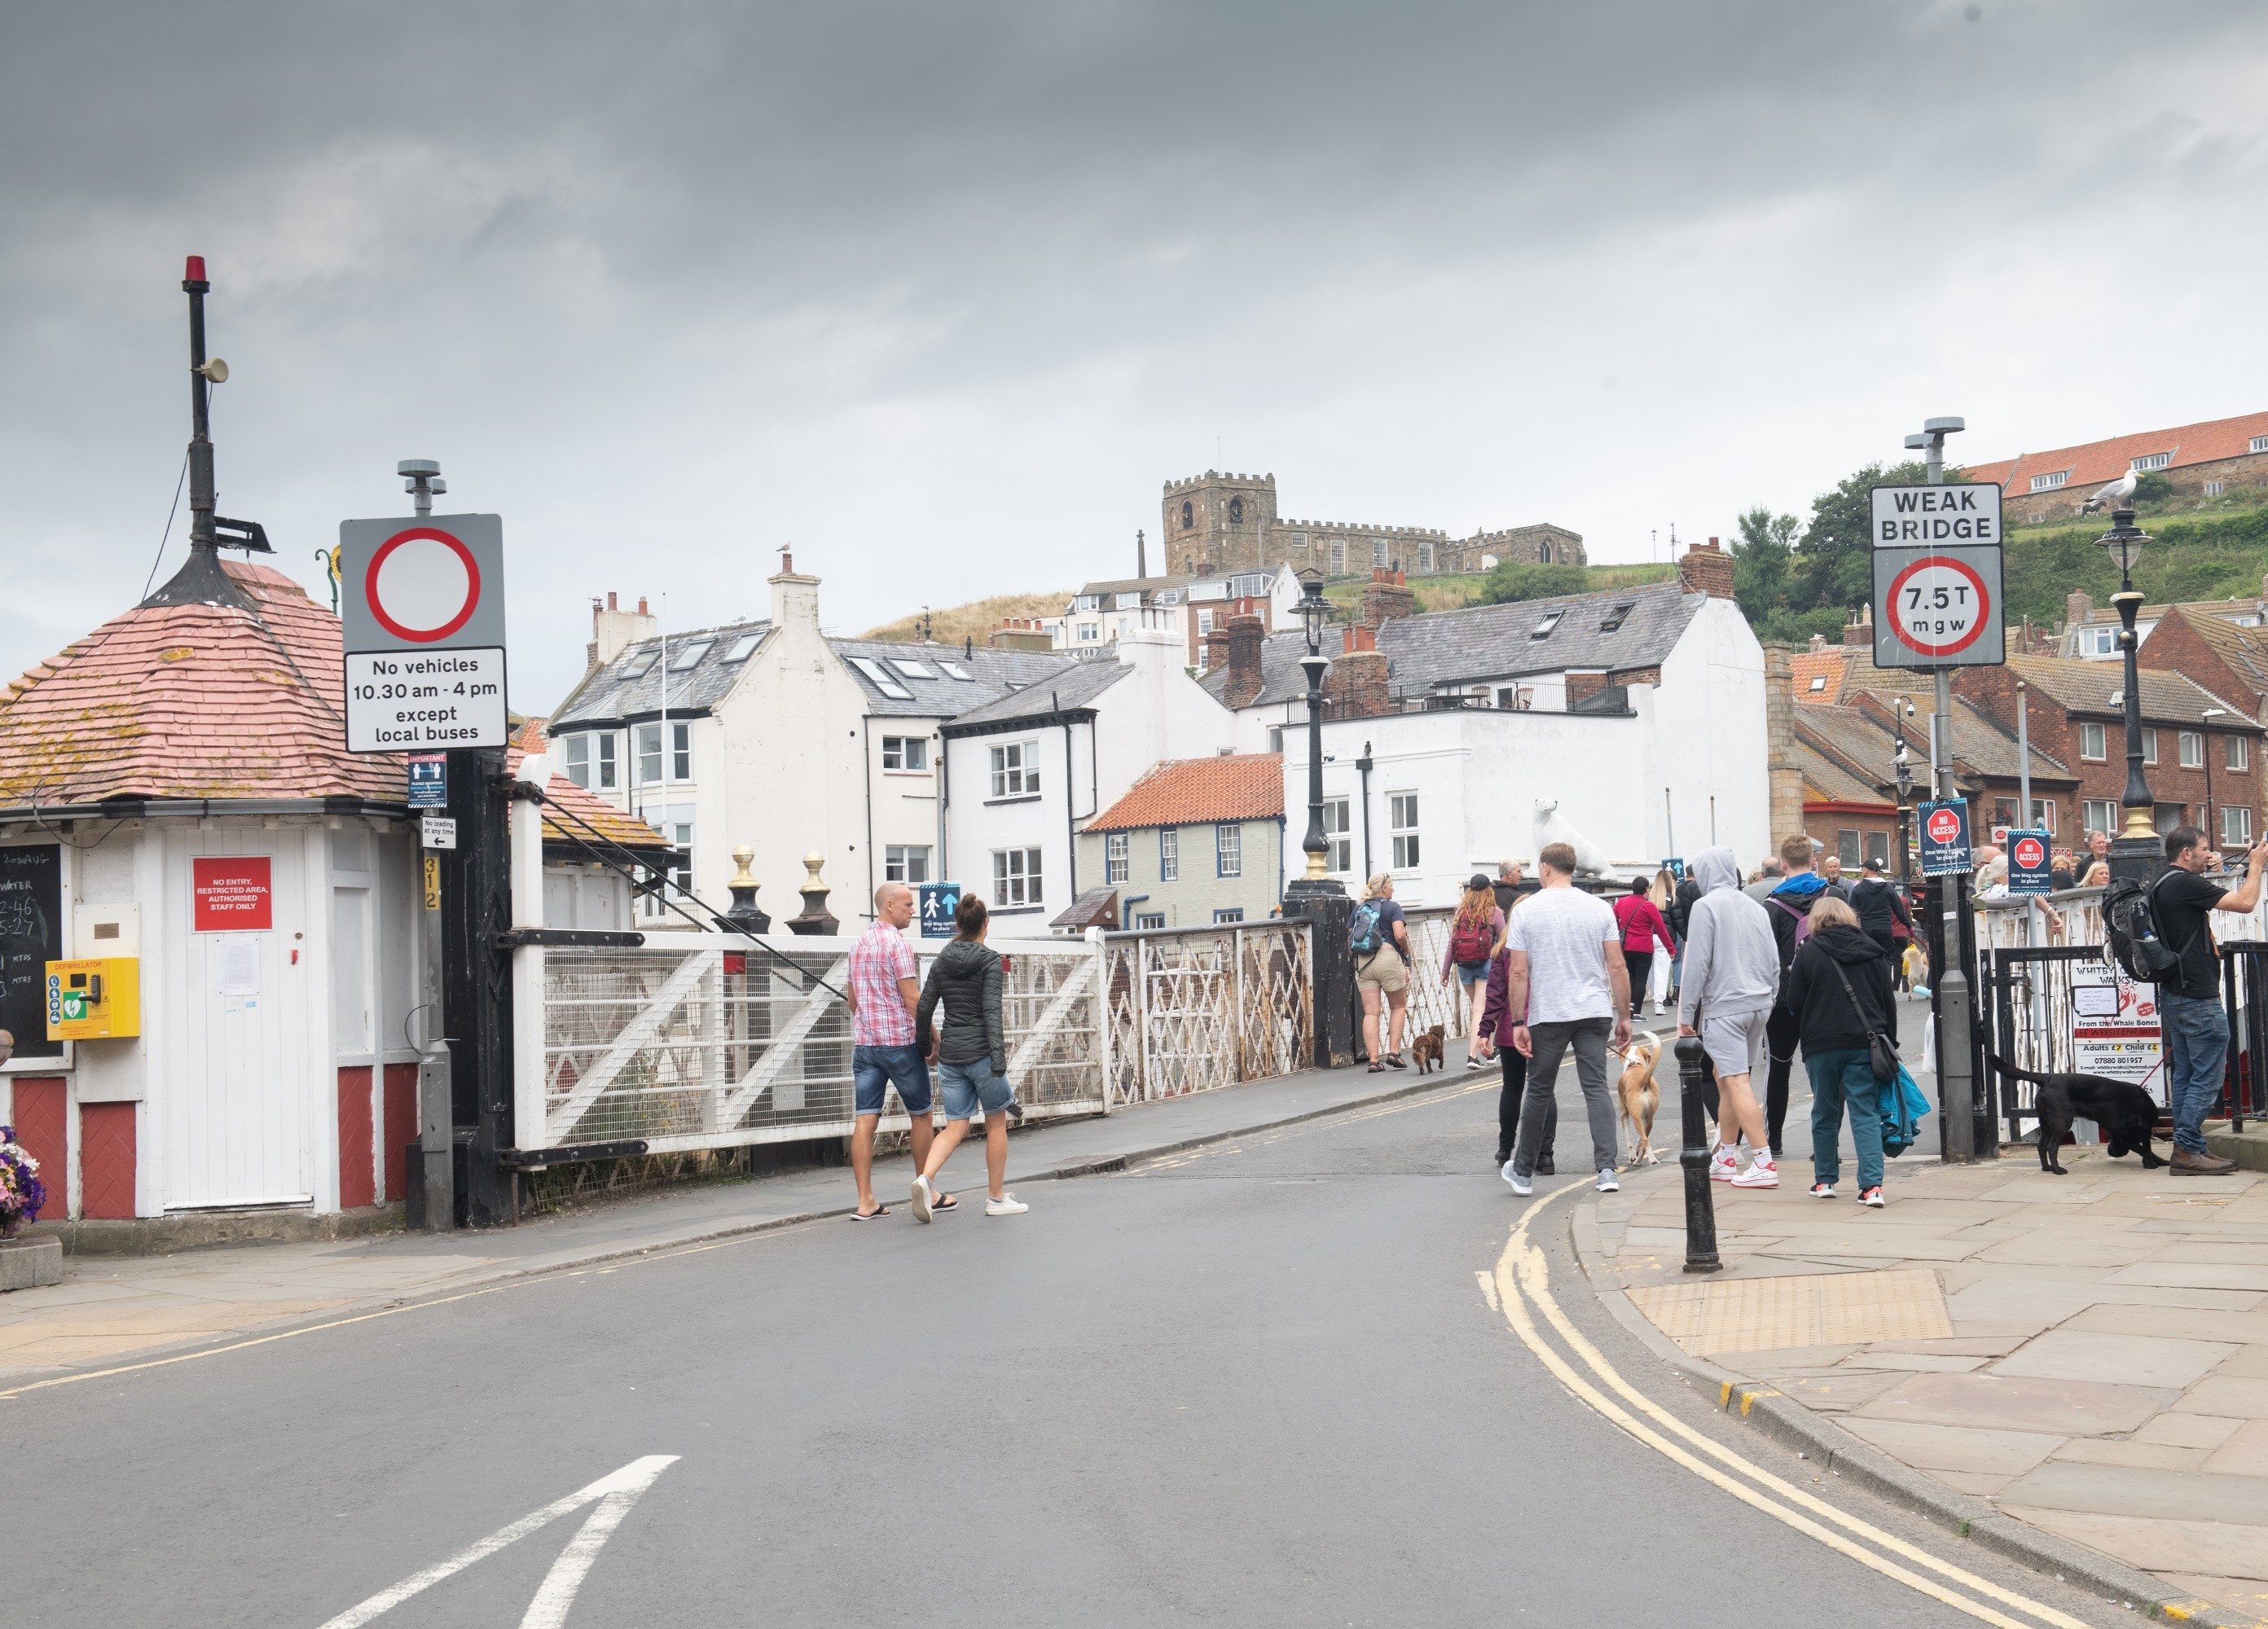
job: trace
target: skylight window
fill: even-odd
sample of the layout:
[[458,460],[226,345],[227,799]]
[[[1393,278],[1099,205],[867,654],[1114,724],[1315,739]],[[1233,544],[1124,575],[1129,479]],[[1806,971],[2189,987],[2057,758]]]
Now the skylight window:
[[704,639],[681,644],[672,653],[668,671],[679,672],[687,671],[696,666],[711,649],[714,641]]
[[958,663],[947,661],[940,661],[936,664],[951,679],[963,682],[974,682],[972,676]]
[[1809,682],[1809,690],[1814,693],[1822,692],[1827,687],[1828,681],[1826,676],[1815,676]]
[[1562,609],[1547,613],[1535,625],[1531,633],[1531,639],[1540,640],[1548,637],[1566,613]]
[[911,695],[883,666],[880,661],[869,657],[855,657],[850,658],[853,665],[885,696],[893,699],[911,701]]
[[642,650],[630,657],[621,671],[622,679],[632,679],[644,677],[652,667],[658,654],[652,650]]
[[1634,607],[1635,602],[1622,602],[1613,605],[1599,626],[1600,631],[1610,632],[1619,630]]
[[738,639],[729,649],[723,661],[728,664],[736,664],[746,660],[754,651],[763,637],[761,634],[747,634]]
[[923,661],[914,659],[894,657],[889,659],[890,664],[901,675],[910,679],[934,681],[938,677],[937,672]]

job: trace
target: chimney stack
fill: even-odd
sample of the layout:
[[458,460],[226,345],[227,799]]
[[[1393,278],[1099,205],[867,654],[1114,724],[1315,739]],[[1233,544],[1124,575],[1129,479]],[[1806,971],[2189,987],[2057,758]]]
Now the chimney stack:
[[[2087,624],[2095,609],[2095,605],[2090,596],[2082,591],[2072,591],[2066,595],[2066,628],[2074,630]],[[2268,579],[2264,579],[2264,588],[2268,588]]]
[[1371,580],[1364,588],[1359,615],[1361,624],[1374,630],[1391,617],[1407,617],[1416,612],[1416,595],[1402,581],[1401,574],[1384,568],[1373,568]]
[[1266,628],[1257,615],[1241,614],[1228,618],[1224,630],[1229,677],[1222,695],[1223,703],[1233,711],[1249,705],[1259,696],[1263,686],[1262,655]]
[[1332,663],[1324,680],[1325,716],[1336,719],[1373,715],[1386,712],[1389,701],[1388,657],[1375,649],[1373,630],[1359,627],[1349,630],[1346,648]]
[[1871,649],[1873,643],[1873,630],[1871,621],[1871,604],[1859,608],[1857,620],[1845,624],[1841,642],[1845,648],[1852,649]]
[[1718,538],[1712,536],[1705,545],[1694,544],[1678,563],[1679,582],[1685,593],[1700,593],[1729,599],[1734,598],[1734,563],[1732,556],[1719,548]]

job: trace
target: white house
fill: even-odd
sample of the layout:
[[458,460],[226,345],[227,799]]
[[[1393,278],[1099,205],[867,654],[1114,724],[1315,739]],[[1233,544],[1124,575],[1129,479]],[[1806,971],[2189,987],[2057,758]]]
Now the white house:
[[1230,615],[1241,612],[1259,615],[1267,630],[1291,625],[1302,592],[1296,571],[1286,563],[1205,576],[1165,576],[1089,583],[1083,587],[1060,616],[1041,620],[1059,649],[1089,655],[1107,650],[1130,627],[1163,628],[1182,635],[1187,665],[1204,671],[1207,662],[1206,636]]
[[[1730,556],[1697,547],[1675,583],[1388,619],[1374,627],[1327,629],[1324,653],[1333,658],[1323,733],[1325,813],[1333,873],[1355,884],[1371,870],[1394,871],[1404,903],[1448,904],[1465,878],[1506,858],[1534,859],[1538,805],[1550,805],[1625,873],[1727,842],[1747,861],[1762,856],[1770,842],[1764,651],[1730,595]],[[1280,750],[1285,753],[1287,875],[1300,874],[1309,763],[1303,635],[1292,631],[1245,645],[1258,660],[1208,675],[1207,688],[1236,702],[1244,750]]]
[[1036,931],[1102,877],[1079,874],[1075,837],[1084,824],[1120,797],[1153,763],[1231,751],[1236,723],[1228,710],[1186,672],[1182,636],[1163,616],[1151,611],[1149,623],[1132,623],[1116,635],[1116,658],[1079,661],[950,720],[940,730],[946,792],[944,877],[982,892],[996,914],[1036,919],[1014,931]]
[[[642,612],[594,611],[592,668],[548,721],[552,755],[571,780],[663,828],[682,850],[679,877],[703,901],[723,906],[737,847],[753,847],[760,906],[777,919],[796,914],[806,853],[824,855],[832,911],[847,924],[864,920],[880,882],[935,880],[943,834],[939,774],[939,730],[946,720],[1080,666],[1065,655],[963,646],[866,642],[829,636],[821,630],[817,577],[794,571],[792,556],[771,579],[772,615],[668,634]],[[664,907],[649,899],[640,908],[656,917]]]

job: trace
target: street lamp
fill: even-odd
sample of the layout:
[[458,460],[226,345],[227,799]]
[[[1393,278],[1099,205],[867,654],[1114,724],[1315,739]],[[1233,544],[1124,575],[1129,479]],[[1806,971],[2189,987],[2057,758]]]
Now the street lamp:
[[1305,873],[1286,888],[1287,906],[1306,896],[1344,894],[1343,887],[1329,877],[1329,839],[1323,822],[1322,748],[1322,724],[1323,680],[1330,662],[1322,653],[1322,638],[1329,610],[1323,596],[1323,576],[1312,568],[1299,573],[1302,592],[1297,609],[1302,626],[1307,652],[1300,664],[1307,678],[1308,823],[1302,847],[1306,858]]
[[2205,829],[2208,845],[2217,849],[2220,843],[2213,825],[2213,807],[2211,737],[2208,721],[2215,717],[2226,715],[2228,709],[2217,707],[2204,709],[2201,716],[2209,727],[2200,731],[2206,789]]
[[2112,601],[2122,623],[2117,640],[2124,667],[2122,707],[2125,732],[2127,777],[2121,802],[2124,813],[2120,834],[2112,845],[2111,877],[2146,883],[2162,869],[2162,852],[2155,839],[2152,816],[2153,796],[2143,772],[2136,620],[2143,596],[2132,586],[2131,571],[2147,537],[2135,525],[2132,509],[2115,510],[2110,528],[2098,541],[2121,572],[2121,587]]
[[1908,825],[1911,811],[1913,786],[1909,748],[1904,731],[1906,719],[1915,709],[1907,698],[1894,696],[1892,701],[1896,741],[1893,757],[1896,803],[1897,875],[1902,892],[1911,884]]

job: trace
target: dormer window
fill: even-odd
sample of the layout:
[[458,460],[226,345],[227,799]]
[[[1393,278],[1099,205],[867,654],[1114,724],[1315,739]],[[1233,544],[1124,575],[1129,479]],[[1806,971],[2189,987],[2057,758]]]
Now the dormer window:
[[1531,639],[1541,640],[1549,636],[1565,615],[1565,609],[1548,612],[1535,625],[1531,633]]
[[2034,493],[2052,490],[2064,486],[2071,472],[2065,470],[2033,475],[2030,479],[2029,490]]
[[2135,473],[2145,473],[2163,469],[2170,463],[2170,451],[2138,456],[2130,460],[2130,466]]

